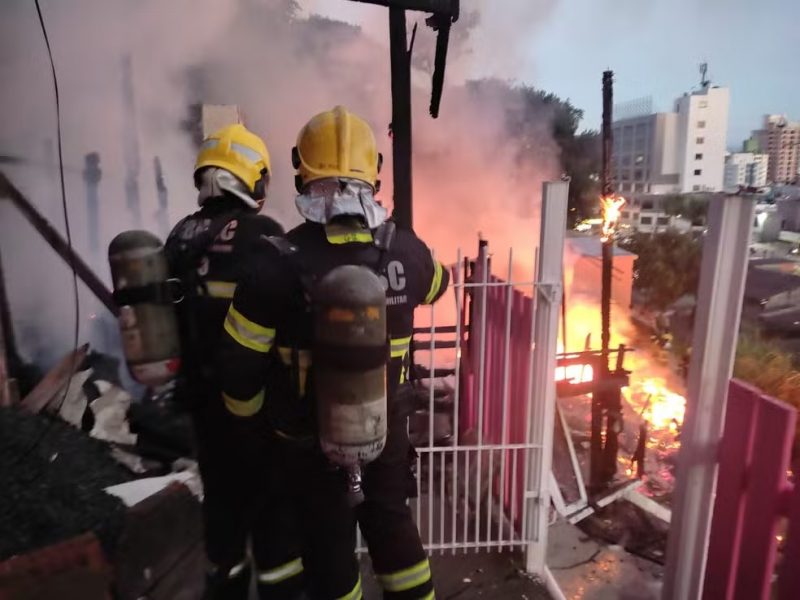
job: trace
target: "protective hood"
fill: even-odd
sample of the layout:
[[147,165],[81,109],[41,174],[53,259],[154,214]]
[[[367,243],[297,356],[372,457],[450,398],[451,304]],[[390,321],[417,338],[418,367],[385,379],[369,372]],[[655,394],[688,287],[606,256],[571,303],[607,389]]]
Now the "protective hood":
[[224,196],[224,192],[234,195],[251,208],[256,209],[260,208],[259,203],[251,197],[245,184],[234,175],[225,169],[214,167],[209,167],[202,170],[198,175],[199,180],[198,185],[198,203],[201,207],[208,199]]
[[373,188],[368,184],[358,180],[339,178],[341,179],[324,179],[311,182],[303,193],[296,197],[296,205],[299,212],[304,218],[310,221],[322,224],[327,224],[336,217],[343,216],[358,216],[363,217],[369,229],[374,229],[381,225],[388,217],[388,211],[375,200]]

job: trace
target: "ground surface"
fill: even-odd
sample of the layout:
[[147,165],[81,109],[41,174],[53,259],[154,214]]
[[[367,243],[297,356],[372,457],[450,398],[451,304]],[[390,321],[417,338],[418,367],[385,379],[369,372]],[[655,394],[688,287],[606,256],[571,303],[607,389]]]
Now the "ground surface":
[[[521,558],[507,553],[482,553],[436,555],[431,557],[437,600],[490,600],[494,599],[549,600],[550,596],[541,584],[526,576],[521,568]],[[380,591],[372,578],[364,578],[369,581],[365,586],[365,600],[377,600],[381,598]]]
[[629,554],[620,546],[604,544],[590,538],[576,527],[563,521],[551,526],[548,553],[548,564],[565,597],[569,600],[659,600],[663,567],[655,563]]

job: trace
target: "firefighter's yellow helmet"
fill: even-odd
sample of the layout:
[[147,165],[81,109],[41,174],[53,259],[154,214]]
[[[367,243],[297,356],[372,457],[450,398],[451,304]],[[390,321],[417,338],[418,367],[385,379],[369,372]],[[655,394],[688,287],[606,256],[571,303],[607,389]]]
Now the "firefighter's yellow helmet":
[[367,183],[377,190],[379,186],[378,178],[382,157],[378,152],[375,136],[368,123],[342,106],[338,106],[333,109],[314,116],[299,132],[296,146],[292,152],[293,167],[297,170],[296,185],[299,192],[312,181],[327,178],[347,178],[359,180]]
[[195,178],[201,169],[208,167],[217,167],[228,171],[237,177],[247,188],[254,200],[263,200],[266,194],[266,188],[271,172],[271,167],[269,153],[263,140],[240,124],[233,124],[225,127],[207,137],[202,143],[195,165]]

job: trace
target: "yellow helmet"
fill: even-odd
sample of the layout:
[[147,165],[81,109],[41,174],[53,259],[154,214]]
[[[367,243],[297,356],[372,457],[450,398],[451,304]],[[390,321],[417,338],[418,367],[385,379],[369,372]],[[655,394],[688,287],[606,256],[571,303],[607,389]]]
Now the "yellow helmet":
[[263,200],[266,195],[266,188],[271,172],[270,157],[264,141],[241,124],[233,124],[225,127],[207,137],[202,143],[195,165],[195,178],[197,178],[198,171],[206,167],[217,167],[228,171],[237,177],[247,188],[254,200]]
[[377,190],[379,188],[378,175],[383,158],[378,152],[374,134],[368,123],[342,106],[337,106],[332,110],[321,113],[315,116],[303,127],[298,135],[296,147],[292,151],[293,166],[297,170],[296,185],[299,192],[312,181],[326,178],[347,178],[359,180],[367,183]]

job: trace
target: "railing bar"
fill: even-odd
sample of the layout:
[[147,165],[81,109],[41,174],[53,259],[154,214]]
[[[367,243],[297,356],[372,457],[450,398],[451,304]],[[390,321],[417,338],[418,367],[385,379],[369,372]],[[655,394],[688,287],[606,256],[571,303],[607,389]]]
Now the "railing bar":
[[[435,453],[442,452],[472,452],[478,450],[479,446],[442,446],[426,447],[417,447],[416,451],[421,454],[431,452]],[[509,450],[516,449],[542,449],[542,444],[524,443],[511,443],[506,445],[498,444],[485,444],[479,447],[483,450],[500,450],[505,449]]]
[[[502,408],[501,418],[502,430],[502,437],[501,442],[504,447],[508,444],[509,415],[508,411],[510,398],[510,370],[511,354],[510,350],[511,336],[511,322],[513,303],[513,288],[510,284],[506,289],[506,312],[503,363]],[[507,451],[503,450],[501,454],[500,493],[500,515],[505,514],[506,470],[507,456]],[[509,248],[507,275],[508,281],[512,279],[513,261],[513,248]],[[499,528],[499,540],[503,541],[504,536],[502,521]]]
[[[482,477],[481,465],[482,461],[483,430],[484,422],[486,343],[486,324],[488,297],[488,290],[485,286],[481,293],[480,336],[479,361],[478,386],[478,447],[476,459],[476,494],[475,541],[479,541],[482,503],[481,489]],[[485,283],[489,281],[488,252],[488,246],[483,246],[482,281]]]
[[[430,323],[431,331],[429,364],[429,368],[431,376],[428,380],[429,384],[429,393],[428,446],[431,449],[434,445],[434,418],[435,412],[434,401],[435,381],[433,377],[435,366],[435,343],[434,338],[435,316],[435,304],[430,304]],[[433,478],[433,453],[429,453],[428,458],[428,533],[429,544],[433,542],[433,525],[434,521],[433,508],[433,497],[434,493]],[[434,261],[436,260],[435,251],[432,252]]]
[[[456,337],[457,343],[455,372],[453,418],[452,422],[455,448],[459,446],[460,420],[460,388],[462,344],[461,318],[463,297],[463,291],[456,289],[454,294],[456,303]],[[453,541],[456,541],[457,521],[458,481],[458,451],[453,454],[453,460],[453,500],[452,523]],[[461,272],[463,267],[462,254],[460,246],[457,254],[458,260],[457,267],[454,271],[459,282],[466,275]],[[466,513],[463,518],[466,522]],[[452,554],[455,555],[455,547]]]
[[[529,333],[527,371],[528,376],[526,381],[527,389],[527,397],[525,422],[527,426],[526,441],[531,443],[532,435],[532,417],[533,387],[532,383],[533,359],[533,345],[535,337],[535,316],[538,302],[536,282],[532,287],[532,299],[530,315],[531,320]],[[529,540],[528,523],[528,513],[530,501],[526,497],[530,485],[529,476],[530,469],[529,464],[533,457],[533,451],[527,451],[525,458],[524,470],[522,530],[524,540]],[[533,279],[534,283],[538,273],[539,251],[538,245],[535,250]]]
[[464,509],[462,517],[463,519],[463,539],[465,543],[468,539],[469,510],[468,502],[469,494],[469,483],[470,453],[468,450],[465,454],[465,478]]
[[440,543],[444,543],[445,539],[445,483],[446,467],[445,454],[441,452],[440,456],[441,458],[439,471],[440,491],[439,495],[440,497],[439,507],[440,511],[439,516],[440,532],[439,539]]

